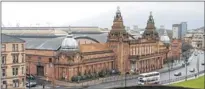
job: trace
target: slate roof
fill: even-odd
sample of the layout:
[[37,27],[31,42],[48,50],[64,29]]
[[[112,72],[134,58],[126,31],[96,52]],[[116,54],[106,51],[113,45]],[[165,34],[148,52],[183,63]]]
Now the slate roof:
[[5,34],[2,34],[1,32],[1,42],[4,43],[24,43],[25,41],[19,38],[10,36]]
[[55,38],[21,38],[26,41],[26,48],[29,49],[37,49],[52,50],[58,50],[56,49],[60,48],[62,42],[65,37],[59,37]]
[[[65,37],[61,37],[49,38],[37,38],[39,37],[33,38],[28,38],[22,37],[21,39],[25,40],[26,42],[26,48],[29,49],[37,49],[52,50],[58,50],[60,48],[61,44]],[[80,34],[76,34],[75,33],[74,38],[78,38],[81,37],[81,38],[85,37],[85,38],[89,37],[95,39],[101,43],[105,43],[107,39],[107,34],[94,34],[84,35]]]

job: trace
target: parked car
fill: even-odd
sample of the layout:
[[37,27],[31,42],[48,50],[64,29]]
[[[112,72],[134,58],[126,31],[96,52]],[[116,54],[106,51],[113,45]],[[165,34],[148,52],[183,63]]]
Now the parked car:
[[36,80],[31,80],[27,79],[26,82],[26,87],[35,87],[37,84]]
[[[185,63],[182,63],[182,66],[185,67]],[[189,65],[191,63],[187,62],[186,65]]]
[[188,71],[192,72],[195,72],[195,68],[193,68]]
[[173,75],[176,76],[181,76],[182,73],[181,72],[177,72]]
[[31,74],[26,74],[26,78],[31,80],[35,80],[35,76]]

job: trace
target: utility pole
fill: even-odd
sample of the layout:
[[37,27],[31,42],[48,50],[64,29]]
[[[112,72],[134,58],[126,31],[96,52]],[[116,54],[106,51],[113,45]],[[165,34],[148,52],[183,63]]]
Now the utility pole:
[[200,54],[198,52],[197,59],[197,73],[198,71],[197,75],[199,75],[199,60]]
[[187,56],[184,54],[185,59],[184,60],[186,72],[186,76],[185,79],[187,82]]
[[30,75],[31,77],[30,72],[30,62],[31,60],[30,57],[28,63],[29,61],[29,78],[28,76],[29,80],[29,89],[30,89]]

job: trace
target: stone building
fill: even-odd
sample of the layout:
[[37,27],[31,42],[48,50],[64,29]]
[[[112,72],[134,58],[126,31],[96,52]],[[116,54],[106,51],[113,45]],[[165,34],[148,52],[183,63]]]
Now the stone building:
[[1,70],[2,70],[1,79],[2,80],[1,82],[2,84],[1,89],[20,89],[25,89],[26,87],[26,73],[25,50],[25,42],[24,40],[13,37],[3,34],[1,34],[2,39],[1,40],[1,63],[2,61]]
[[197,31],[193,33],[193,35],[192,39],[191,44],[194,48],[198,48],[203,49],[204,47],[204,32],[202,31]]
[[112,29],[109,33],[108,35],[108,39],[107,43],[108,43],[110,48],[114,51],[117,56],[117,57],[115,61],[115,67],[120,70],[120,72],[124,73],[132,71],[132,72],[136,72],[140,73],[152,71],[157,69],[162,68],[163,62],[164,57],[165,59],[165,53],[168,52],[165,47],[164,43],[163,43],[159,41],[159,37],[154,24],[155,24],[154,21],[153,17],[150,12],[149,20],[148,18],[146,29],[143,34],[142,37],[143,38],[135,39],[133,37],[129,37],[129,34],[125,31],[123,21],[120,10],[118,9],[116,13],[116,15],[114,19]]
[[112,27],[111,31],[107,35],[105,42],[100,42],[94,39],[77,37],[75,38],[70,34],[65,37],[56,38],[48,39],[39,44],[32,42],[39,42],[39,40],[28,41],[29,46],[28,47],[27,58],[30,65],[30,73],[39,75],[47,77],[49,80],[54,79],[70,81],[73,76],[81,75],[108,70],[117,70],[124,74],[128,72],[131,73],[135,72],[136,73],[142,73],[156,70],[162,68],[163,62],[165,58],[168,51],[164,43],[159,40],[160,39],[156,30],[154,20],[152,15],[150,14],[147,24],[146,29],[143,34],[141,38],[136,38],[131,35],[126,31],[123,23],[123,19],[120,12],[119,7],[114,18]]
[[171,56],[168,56],[172,58],[170,58],[168,59],[175,60],[180,60],[180,57],[182,52],[181,48],[182,50],[182,41],[177,39],[172,39],[170,46],[171,48],[170,53],[171,51]]

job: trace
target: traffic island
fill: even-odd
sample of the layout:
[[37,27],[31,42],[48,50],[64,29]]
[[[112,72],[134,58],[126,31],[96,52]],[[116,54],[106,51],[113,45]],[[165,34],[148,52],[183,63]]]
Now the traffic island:
[[114,88],[109,88],[112,89],[198,89],[196,88],[188,88],[176,86],[169,86],[155,85],[145,85],[141,86],[132,86],[128,87]]

